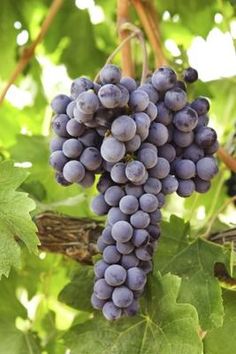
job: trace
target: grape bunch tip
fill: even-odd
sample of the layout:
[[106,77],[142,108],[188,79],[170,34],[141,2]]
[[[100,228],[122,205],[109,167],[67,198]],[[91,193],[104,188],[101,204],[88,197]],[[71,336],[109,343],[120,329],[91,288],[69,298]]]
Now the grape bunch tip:
[[216,175],[218,168],[214,155],[218,148],[216,131],[208,126],[209,120],[208,114],[210,107],[209,101],[202,96],[189,103],[186,84],[191,84],[198,79],[198,72],[192,68],[186,69],[183,74],[184,81],[178,80],[176,73],[170,67],[160,67],[141,87],[132,77],[122,77],[121,71],[116,65],[108,64],[101,70],[98,84],[85,77],[76,78],[72,83],[70,95],[59,94],[52,101],[51,106],[55,114],[51,127],[56,135],[51,141],[50,147],[51,151],[50,163],[56,172],[56,181],[65,187],[75,183],[85,188],[91,187],[95,182],[95,176],[100,175],[97,187],[99,194],[93,199],[92,208],[97,215],[107,215],[106,225],[97,242],[98,249],[102,254],[102,259],[94,263],[95,281],[91,302],[95,309],[101,310],[106,320],[115,320],[123,316],[132,316],[138,313],[139,307],[138,299],[143,294],[148,274],[152,269],[152,256],[157,247],[160,234],[161,210],[165,203],[165,196],[175,192],[181,197],[189,197],[193,192],[204,193],[208,191],[211,185],[211,179]]

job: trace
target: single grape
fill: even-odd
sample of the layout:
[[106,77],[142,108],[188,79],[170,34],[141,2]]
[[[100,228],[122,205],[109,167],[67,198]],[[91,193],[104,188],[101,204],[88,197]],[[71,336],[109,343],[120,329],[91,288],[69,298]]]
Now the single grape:
[[111,206],[118,206],[121,199],[125,194],[123,190],[118,186],[112,186],[108,188],[105,193],[104,196],[106,203],[110,205]]
[[121,142],[116,139],[116,138],[109,136],[103,140],[103,142],[101,146],[101,154],[104,159],[109,162],[115,163],[119,161],[124,157],[125,153],[125,147],[124,143]]
[[111,178],[115,183],[122,184],[126,183],[128,180],[127,176],[126,178],[126,172],[125,174],[126,168],[126,164],[122,162],[118,162],[120,163],[116,163],[111,169]]
[[202,180],[209,181],[217,174],[218,170],[218,168],[215,159],[210,157],[204,157],[198,161],[196,165],[197,172],[198,178],[199,176]]
[[160,209],[158,209],[156,210],[148,215],[150,215],[150,218],[151,224],[156,224],[160,222],[162,218],[161,212]]
[[156,104],[159,98],[159,95],[155,88],[154,88],[152,84],[148,83],[146,83],[138,87],[138,90],[141,90],[147,93],[148,96],[150,101],[151,102],[155,104]]
[[147,137],[149,133],[150,122],[150,118],[149,117],[146,113],[142,112],[138,112],[133,115],[132,116],[136,124],[136,132],[140,137],[143,142]]
[[102,235],[103,241],[107,244],[113,244],[115,243],[111,233],[111,226],[106,226],[102,233]]
[[197,177],[195,177],[193,181],[194,181],[195,187],[196,192],[201,193],[205,193],[209,190],[211,186],[211,182],[209,181],[202,180],[201,178]]
[[136,90],[137,86],[136,82],[133,78],[129,77],[122,77],[120,81],[120,85],[121,84],[125,87],[126,87],[129,92],[131,92],[135,90]]
[[145,149],[141,149],[138,153],[138,157],[139,161],[143,163],[147,170],[155,166],[157,162],[158,159],[157,154],[153,149],[147,148],[143,148]]
[[105,108],[114,108],[118,106],[119,106],[121,99],[121,93],[120,89],[116,86],[112,84],[106,84],[100,88],[98,92],[98,96],[102,104]]
[[117,242],[116,245],[118,251],[123,255],[127,255],[133,252],[134,248],[134,246],[132,242],[124,242],[126,243],[121,242]]
[[198,116],[196,112],[196,111],[189,107],[187,107],[177,112],[174,116],[173,122],[177,129],[183,132],[190,132],[197,126],[198,120]]
[[141,180],[145,177],[145,173],[146,171],[145,167],[142,162],[138,161],[130,161],[132,162],[128,162],[126,167],[125,172],[126,176],[130,181],[135,183],[140,181]]
[[50,156],[50,165],[57,171],[61,172],[63,169],[63,168],[68,161],[68,158],[64,155],[62,151],[54,151]]
[[68,117],[72,119],[73,117],[74,119],[74,108],[76,107],[76,103],[75,101],[71,101],[67,106],[66,109],[66,113]]
[[136,134],[131,140],[127,141],[125,145],[126,149],[126,152],[130,152],[128,153],[134,152],[138,150],[141,144],[141,140],[140,136]]
[[137,301],[135,300],[133,300],[133,301],[128,307],[124,309],[124,313],[128,316],[131,317],[129,316],[134,316],[138,313],[139,309],[139,305]]
[[167,162],[171,162],[175,159],[176,155],[176,151],[173,145],[167,143],[162,146],[158,148],[158,156],[161,157],[162,157],[169,161]]
[[164,158],[160,158],[162,157],[158,158],[157,164],[151,169],[149,171],[149,175],[154,178],[161,179],[167,177],[170,171],[170,165],[168,161]]
[[150,101],[149,102],[149,97],[147,93],[144,91],[140,89],[136,89],[130,93],[129,105],[132,110],[136,112],[140,112],[144,111],[147,107]]
[[151,260],[152,257],[150,253],[149,252],[149,248],[148,250],[147,246],[143,246],[136,248],[135,253],[136,257],[140,260],[143,261],[147,261]]
[[134,213],[138,210],[139,204],[138,200],[135,196],[131,195],[126,195],[121,198],[119,204],[120,210],[125,214],[130,215]]
[[120,89],[121,93],[121,97],[120,100],[119,107],[123,107],[127,106],[130,97],[129,92],[126,88],[126,87],[120,84],[119,84],[116,86]]
[[171,88],[176,84],[177,78],[175,73],[171,68],[165,67],[160,67],[162,68],[157,69],[152,76],[152,85],[159,91],[165,91]]
[[147,244],[149,240],[149,236],[148,232],[144,229],[134,229],[132,240],[133,243],[135,247],[139,247]]
[[144,185],[144,190],[146,193],[150,193],[156,195],[161,191],[162,186],[160,180],[156,178],[150,177],[149,177]]
[[71,89],[71,95],[73,99],[76,99],[81,93],[94,88],[94,83],[90,80],[84,77],[81,77],[76,79],[72,82]]
[[205,149],[205,153],[209,155],[214,155],[212,154],[216,153],[219,148],[219,144],[217,140],[213,143],[213,144],[206,148]]
[[69,117],[65,114],[60,114],[55,117],[52,123],[52,127],[54,131],[57,135],[61,137],[65,137],[67,138],[69,136],[67,130],[66,131],[66,126],[69,120]]
[[201,127],[201,129],[200,127],[196,133],[195,138],[195,140],[196,144],[202,148],[207,148],[211,146],[216,142],[217,138],[217,136],[215,130],[211,128],[207,127]]
[[108,174],[104,174],[100,176],[97,186],[97,190],[101,193],[104,193],[107,189],[113,185],[113,183],[109,175]]
[[113,288],[109,285],[106,282],[104,278],[97,280],[94,285],[94,293],[96,297],[102,300],[105,300],[110,298],[112,294]]
[[133,184],[139,186],[141,186],[145,184],[147,180],[149,175],[147,171],[145,169],[145,173],[142,179],[141,179],[136,182],[133,181]]
[[85,130],[85,126],[74,119],[70,119],[67,123],[66,125],[66,129],[68,133],[69,134],[73,137],[79,137],[83,134]]
[[199,116],[202,115],[206,114],[209,111],[210,107],[209,101],[206,98],[202,97],[198,97],[198,98],[194,100],[191,104],[191,107],[196,111]]
[[125,185],[125,191],[127,195],[132,195],[136,197],[137,198],[138,198],[143,194],[143,190],[142,186],[137,186],[131,183],[129,183]]
[[145,111],[144,111],[149,117],[151,121],[155,120],[157,118],[157,114],[158,112],[157,107],[153,102],[149,102],[149,103]]
[[112,301],[108,301],[110,302],[106,302],[102,310],[104,317],[108,320],[113,321],[111,320],[116,320],[121,317],[122,313],[122,310],[120,308],[116,307]]
[[70,139],[69,139],[64,142],[62,150],[65,156],[69,157],[67,158],[75,159],[79,157],[80,156],[83,149],[83,146],[80,141],[74,138]]
[[67,140],[66,139],[61,137],[55,137],[51,140],[50,145],[50,151],[52,152],[60,150],[62,150],[63,143]]
[[136,125],[133,119],[128,116],[124,115],[123,115],[114,120],[111,126],[111,131],[113,136],[117,139],[122,142],[126,142],[133,138],[134,138],[136,131]]
[[191,160],[185,159],[184,159],[176,162],[175,166],[175,170],[176,176],[182,179],[189,179],[195,176],[196,170],[195,164]]
[[51,105],[52,108],[55,113],[60,114],[66,113],[66,109],[68,105],[71,101],[71,99],[67,96],[63,94],[59,94],[61,95],[58,95],[52,100]]
[[78,109],[83,112],[87,114],[93,114],[99,107],[99,101],[97,95],[92,91],[94,90],[88,90],[90,91],[83,92],[80,94],[76,100],[76,104]]
[[167,142],[168,138],[168,131],[165,125],[164,125],[160,123],[153,122],[150,127],[148,138],[148,141],[154,144],[159,147],[160,146],[164,145]]
[[97,247],[99,252],[103,252],[106,247],[108,246],[104,241],[102,236],[99,236],[97,240]]
[[99,310],[103,308],[103,307],[106,302],[107,301],[99,299],[94,293],[93,293],[91,297],[91,303],[93,307],[94,308]]
[[147,230],[150,236],[151,241],[155,240],[159,240],[158,239],[160,236],[160,229],[159,225],[155,225],[151,224],[147,227]]
[[146,193],[141,196],[139,200],[140,208],[145,212],[151,213],[151,212],[155,211],[158,207],[158,199],[152,194]]
[[[140,268],[145,272],[143,273],[147,274],[151,272],[153,268],[152,261],[150,260],[148,261],[141,261],[140,264]],[[139,294],[139,292],[135,292],[137,293],[138,296]],[[142,291],[140,295],[142,295],[143,292]]]
[[130,222],[134,228],[140,228],[144,229],[145,228],[149,225],[150,221],[150,216],[145,212],[141,210],[138,210],[137,212],[130,216]]
[[176,178],[173,176],[169,175],[163,179],[162,182],[162,192],[165,194],[170,194],[176,192],[176,191],[178,187],[178,182]]
[[120,69],[116,66],[112,64],[106,64],[102,69],[100,72],[100,79],[103,84],[112,84],[119,83],[121,79],[121,73]]
[[93,202],[92,200],[92,205],[91,205],[93,212],[97,214],[98,215],[103,215],[107,214],[108,210],[109,210],[109,206],[105,201],[104,196],[101,194],[97,195],[99,196],[94,197]]
[[115,305],[120,308],[125,308],[129,306],[130,306],[133,301],[133,293],[131,290],[124,286],[120,286],[115,288],[112,294],[112,300]]
[[208,125],[209,121],[209,116],[206,114],[198,116],[198,121],[197,128],[203,127]]
[[184,71],[184,80],[188,83],[192,83],[198,80],[198,74],[197,70],[193,69],[195,68],[189,67]]
[[178,180],[179,186],[178,184],[177,194],[181,197],[189,197],[195,190],[195,185],[193,181],[191,180]]
[[157,196],[158,201],[159,205],[159,208],[162,208],[165,204],[165,195],[163,193],[159,193]]
[[97,278],[103,278],[104,276],[105,270],[109,267],[109,263],[108,265],[104,260],[100,260],[96,262],[94,266],[94,271]]
[[157,104],[157,115],[156,122],[160,123],[166,126],[169,125],[172,121],[173,115],[171,110],[167,108],[163,101]]
[[139,260],[135,255],[134,253],[129,253],[131,254],[122,255],[121,260],[120,262],[122,266],[126,269],[127,269],[138,266],[139,262]]
[[204,157],[204,152],[202,148],[193,143],[184,150],[183,156],[186,160],[187,159],[191,160],[196,163],[198,160]]
[[153,150],[157,155],[158,153],[157,147],[153,144],[148,142],[144,142],[146,143],[142,143],[140,149],[140,150],[145,149],[149,149]]
[[103,258],[106,263],[113,264],[118,263],[121,257],[120,253],[117,250],[115,245],[109,245],[104,249],[103,254]]
[[95,179],[95,178],[94,174],[89,171],[85,171],[85,175],[83,179],[79,182],[80,185],[85,188],[89,188],[93,186]]
[[62,173],[60,172],[56,172],[55,177],[56,180],[58,184],[62,185],[63,186],[68,186],[72,184],[69,182],[64,178]]
[[121,221],[127,221],[129,216],[123,213],[122,213],[119,207],[113,207],[109,210],[108,215],[108,221],[110,225],[114,225],[116,222]]
[[174,129],[173,136],[173,142],[179,147],[184,148],[182,147],[187,147],[192,144],[192,143],[194,139],[194,134],[191,130],[191,132],[183,132],[177,129]]
[[133,267],[133,268],[128,269],[127,274],[127,279],[126,283],[130,290],[138,290],[142,289],[145,285],[147,280],[146,276],[142,269],[141,269],[137,267]]
[[121,220],[121,221],[116,222],[112,227],[112,231],[111,232],[114,239],[119,242],[128,242],[131,238],[133,234],[133,228],[129,223],[129,222]]
[[113,286],[117,286],[121,285],[125,282],[127,274],[126,270],[120,265],[116,264],[115,264],[108,266],[105,271],[105,275],[104,278],[108,285]]
[[80,157],[80,162],[85,166],[87,170],[92,171],[94,171],[99,168],[102,162],[102,159],[100,153],[98,149],[94,147],[87,147],[82,153]]
[[164,100],[166,107],[173,111],[178,111],[180,110],[186,105],[187,101],[187,96],[184,90],[181,89],[177,87],[174,87],[166,92]]

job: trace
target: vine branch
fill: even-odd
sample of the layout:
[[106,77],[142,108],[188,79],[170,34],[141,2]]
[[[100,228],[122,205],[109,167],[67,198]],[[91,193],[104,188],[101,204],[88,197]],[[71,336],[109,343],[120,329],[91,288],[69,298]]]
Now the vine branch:
[[[121,42],[129,36],[129,31],[123,28],[122,25],[125,23],[129,22],[129,7],[130,5],[129,0],[118,0],[117,3],[117,29],[119,37],[120,42]],[[124,76],[129,76],[133,77],[134,75],[134,64],[132,59],[132,55],[131,42],[129,41],[125,43],[125,44],[121,49],[121,63],[122,71]]]
[[42,41],[46,34],[54,18],[61,6],[63,2],[63,0],[53,0],[53,1],[50,7],[47,15],[35,40],[31,43],[31,45],[24,49],[20,58],[6,85],[3,89],[0,95],[0,105],[1,105],[8,91],[11,86],[22,72],[35,53],[35,50],[38,44]]
[[166,64],[166,59],[165,54],[163,50],[161,39],[161,35],[160,30],[157,19],[158,19],[157,13],[155,7],[148,1],[143,2],[142,0],[132,0],[133,5],[135,8],[151,45],[154,52],[156,65],[159,66]]
[[236,159],[227,152],[223,147],[219,147],[217,154],[220,160],[222,160],[225,165],[232,171],[236,173]]

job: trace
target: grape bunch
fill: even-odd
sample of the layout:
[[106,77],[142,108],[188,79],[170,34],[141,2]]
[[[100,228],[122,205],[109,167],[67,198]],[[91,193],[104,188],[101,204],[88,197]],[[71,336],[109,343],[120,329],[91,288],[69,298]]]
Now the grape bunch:
[[73,80],[70,96],[60,95],[54,98],[51,105],[56,115],[52,123],[53,129],[57,136],[51,142],[51,152],[50,163],[56,171],[56,178],[59,183],[65,186],[75,182],[87,188],[94,184],[96,173],[100,176],[97,185],[98,194],[92,202],[92,209],[98,215],[107,215],[106,225],[97,242],[98,249],[102,254],[102,258],[95,265],[95,283],[91,301],[94,308],[102,310],[105,319],[114,320],[124,315],[131,316],[138,312],[138,299],[144,291],[148,273],[152,271],[152,256],[157,246],[160,233],[161,209],[165,203],[165,196],[175,192],[182,197],[188,197],[195,191],[204,194],[210,187],[210,182],[218,170],[214,155],[218,147],[216,132],[208,126],[209,119],[208,112],[210,107],[207,98],[199,97],[192,102],[188,101],[186,84],[196,81],[198,77],[197,71],[189,67],[184,73],[184,81],[178,80],[176,74],[170,67],[160,67],[141,86],[131,77],[122,77],[120,69],[116,65],[108,64],[101,70],[98,84],[84,77]]

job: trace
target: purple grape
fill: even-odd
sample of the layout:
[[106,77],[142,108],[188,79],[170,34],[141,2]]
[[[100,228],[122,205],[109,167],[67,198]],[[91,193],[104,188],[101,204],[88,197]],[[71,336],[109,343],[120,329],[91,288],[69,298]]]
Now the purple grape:
[[125,185],[125,191],[127,195],[131,195],[137,197],[135,198],[139,198],[143,193],[143,189],[142,186],[138,186],[131,184],[133,183],[129,183]]
[[189,179],[195,176],[196,170],[195,163],[190,160],[184,159],[176,162],[175,167],[176,176],[182,179]]
[[108,285],[113,286],[113,287],[121,285],[126,281],[127,273],[126,271],[122,266],[117,264],[115,264],[108,266],[105,270],[105,274],[104,278]]
[[62,149],[65,156],[69,158],[74,159],[78,158],[80,156],[83,149],[83,146],[80,141],[74,138],[73,138],[66,140],[63,145],[63,147]]
[[151,102],[155,104],[156,104],[159,98],[159,95],[155,88],[154,88],[152,84],[148,83],[146,83],[138,87],[138,90],[141,90],[147,93],[148,96],[150,101]]
[[117,242],[116,245],[117,249],[122,255],[126,255],[132,253],[134,249],[134,246],[132,242],[124,242],[126,243],[121,242]]
[[181,89],[177,87],[174,87],[166,92],[164,100],[166,107],[173,111],[178,111],[182,109],[186,105],[187,101],[187,96],[184,90]]
[[91,297],[91,303],[93,307],[94,308],[98,310],[102,309],[104,305],[107,302],[104,300],[99,299],[94,293],[93,293]]
[[173,115],[170,109],[169,109],[165,106],[164,102],[160,102],[157,106],[157,115],[156,122],[160,123],[166,126],[170,124],[172,121]]
[[159,91],[165,91],[173,87],[175,84],[177,80],[177,78],[175,72],[170,68],[166,67],[162,67],[158,69],[157,69],[152,76],[152,85]]
[[122,255],[121,260],[121,265],[126,269],[127,269],[138,266],[139,262],[138,258],[136,257],[134,253],[129,253],[131,254]]
[[60,150],[62,150],[63,143],[67,140],[66,139],[61,137],[55,137],[51,140],[50,145],[50,151],[52,152]]
[[94,293],[97,298],[103,300],[109,299],[111,297],[113,289],[111,286],[106,283],[105,279],[100,279],[96,281],[94,285]]
[[195,188],[196,192],[201,193],[205,193],[209,190],[211,186],[211,182],[209,181],[202,180],[201,178],[197,177],[195,177],[193,181],[194,181],[195,185]]
[[125,308],[129,306],[130,306],[133,301],[133,293],[131,290],[124,286],[120,286],[115,288],[112,294],[112,300],[115,305],[120,308]]
[[209,101],[206,98],[202,97],[198,97],[198,98],[194,100],[191,104],[191,107],[196,111],[199,116],[202,115],[206,114],[209,111],[210,107]]
[[145,174],[146,170],[144,164],[139,161],[132,161],[128,163],[125,170],[126,177],[130,180],[130,181],[135,183],[141,181],[145,176]]
[[149,97],[147,93],[140,89],[139,89],[132,91],[130,94],[129,105],[132,110],[136,112],[140,112],[144,111],[147,107],[150,101],[149,102]]
[[124,157],[125,153],[125,144],[119,141],[115,138],[110,136],[104,139],[101,148],[101,154],[104,159],[109,162],[114,163],[118,162],[119,161]]
[[80,123],[76,120],[75,119],[71,119],[67,122],[66,127],[67,133],[74,137],[79,137],[83,134],[85,130],[85,126]]
[[122,310],[120,308],[116,307],[112,301],[109,301],[108,303],[107,301],[103,307],[102,311],[105,318],[110,321],[115,320],[116,320],[121,317],[122,313]]
[[52,123],[52,127],[54,131],[57,135],[61,137],[66,137],[66,139],[69,135],[66,129],[66,126],[69,120],[68,116],[64,114],[60,114],[55,117]]
[[179,180],[179,186],[178,184],[177,194],[181,197],[189,197],[195,190],[195,185],[193,181],[191,180]]
[[121,99],[121,93],[120,89],[116,86],[112,84],[106,84],[100,88],[98,92],[98,96],[102,104],[105,108],[114,108],[118,106],[119,106]]
[[197,172],[198,178],[199,176],[202,180],[209,181],[217,174],[218,170],[218,168],[215,159],[210,157],[204,157],[198,161],[196,165]]
[[158,148],[158,156],[164,158],[170,162],[171,162],[175,159],[176,155],[176,151],[172,144],[166,144]]
[[196,133],[195,138],[195,140],[196,144],[202,148],[207,148],[211,146],[216,142],[217,138],[217,136],[215,130],[211,128],[207,127],[201,127],[201,129],[200,127]]
[[113,264],[118,263],[121,257],[120,253],[117,250],[115,245],[110,245],[106,247],[103,252],[103,258],[106,263]]
[[112,227],[112,232],[111,230],[112,236],[117,242],[127,242],[132,238],[133,232],[133,227],[126,221],[121,220],[121,221],[116,222]]
[[160,146],[164,145],[167,142],[168,138],[168,131],[165,125],[164,125],[160,123],[153,122],[150,127],[148,138],[148,141],[154,144],[159,147]]
[[106,64],[102,69],[100,72],[100,79],[103,84],[115,84],[120,82],[121,78],[121,73],[120,69],[116,66],[112,64]]
[[119,204],[120,210],[125,214],[130,215],[134,213],[138,210],[139,206],[139,204],[138,200],[135,196],[131,195],[126,195],[121,198]]
[[146,193],[141,196],[139,200],[140,208],[145,212],[150,213],[154,211],[158,208],[158,199],[152,194],[150,194]]
[[137,86],[136,82],[133,78],[129,77],[122,77],[120,81],[120,85],[121,84],[130,92],[134,91],[135,89],[136,91]]
[[189,67],[184,71],[184,80],[188,83],[192,83],[198,80],[198,74],[197,70],[193,69],[195,68]]
[[80,157],[80,162],[85,166],[87,170],[91,171],[95,171],[96,170],[101,166],[102,160],[100,153],[98,149],[94,147],[87,147],[82,153]]
[[166,177],[162,180],[162,192],[165,194],[170,194],[176,192],[176,191],[178,187],[178,183],[177,179],[173,176],[170,175]]
[[151,177],[149,178],[148,178],[144,186],[144,190],[146,193],[150,193],[155,195],[159,193],[161,190],[162,186],[160,181],[156,178]]
[[135,247],[139,247],[147,244],[149,240],[149,236],[148,232],[144,229],[134,229],[134,231],[132,241]]
[[137,212],[132,215],[131,214],[130,221],[131,223],[134,228],[145,228],[149,225],[150,221],[150,216],[145,212],[141,210],[138,210]]
[[187,107],[177,112],[174,116],[173,122],[177,129],[183,132],[190,132],[197,126],[198,120],[198,116],[196,112],[196,111],[189,107]]
[[133,119],[128,116],[124,115],[123,115],[114,120],[111,127],[111,131],[113,136],[117,139],[122,142],[126,142],[134,138],[136,131],[136,125]]
[[145,285],[147,280],[146,276],[142,269],[141,269],[137,267],[133,267],[133,268],[128,269],[127,274],[127,279],[126,283],[130,290],[139,290],[143,288],[144,288]]
[[160,158],[162,157],[158,158],[157,164],[151,169],[149,171],[150,176],[154,178],[161,179],[167,177],[170,171],[170,165],[168,161],[164,158]]
[[108,188],[105,193],[104,196],[106,203],[110,205],[111,206],[118,206],[121,199],[125,194],[123,190],[118,186],[112,186]]
[[128,219],[128,215],[122,213],[119,207],[113,207],[109,210],[108,215],[108,221],[110,225],[114,225],[116,222],[121,221],[127,221]]
[[68,105],[71,101],[71,99],[67,96],[63,94],[59,94],[61,95],[58,95],[52,100],[51,105],[52,108],[55,113],[60,114],[66,113],[66,109]]
[[145,112],[149,117],[151,121],[152,121],[156,119],[157,115],[158,112],[157,107],[153,102],[149,102],[149,103],[145,111]]
[[107,214],[108,210],[109,210],[109,206],[105,201],[104,196],[101,194],[97,195],[99,196],[94,197],[94,198],[92,202],[92,210],[98,215],[103,215]]
[[72,82],[71,89],[71,95],[73,99],[76,99],[81,93],[94,88],[94,85],[92,81],[84,77],[81,77],[76,79]]
[[138,153],[138,157],[139,161],[143,163],[147,170],[155,166],[157,162],[158,159],[157,154],[153,149],[145,148],[146,149],[141,149]]
[[139,148],[141,144],[141,140],[140,136],[136,134],[131,140],[127,141],[125,145],[126,149],[126,152],[130,153],[133,152],[137,151]]
[[68,158],[64,155],[62,151],[54,151],[50,156],[50,165],[56,170],[60,172],[64,169],[63,168],[68,161]]
[[111,170],[111,178],[115,183],[122,184],[126,183],[128,180],[128,179],[125,172],[126,170],[126,164],[122,162],[119,162],[114,165]]
[[94,271],[97,278],[103,278],[104,276],[105,271],[109,266],[109,264],[108,264],[102,260],[100,260],[96,262],[94,266]]

